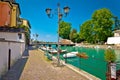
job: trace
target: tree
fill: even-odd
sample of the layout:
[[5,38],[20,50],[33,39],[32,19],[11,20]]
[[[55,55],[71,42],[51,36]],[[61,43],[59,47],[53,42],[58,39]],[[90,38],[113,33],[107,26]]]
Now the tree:
[[37,33],[35,34],[36,40],[36,42],[39,35]]
[[34,40],[35,43],[40,42],[38,40],[39,34],[35,33],[37,34],[33,34]]
[[110,12],[111,11],[105,8],[103,8],[98,10],[97,10],[93,13],[92,18],[92,19],[94,26],[94,30],[93,28],[95,35],[94,36],[94,40],[99,41],[97,40],[101,41],[104,41],[105,42],[109,36],[112,36],[112,31],[113,19],[112,21],[113,14]]
[[77,42],[77,38],[80,36],[77,34],[77,30],[76,29],[72,29],[72,31],[71,31],[69,36],[71,41],[73,42]]
[[114,50],[113,50],[109,48],[109,50],[108,48],[105,52],[105,56],[104,56],[106,61],[109,62],[115,62],[116,58],[116,56]]
[[88,42],[92,42],[93,37],[92,39],[93,35],[93,27],[92,20],[89,20],[85,22],[81,25],[80,30],[80,38],[87,41]]
[[69,36],[71,28],[71,24],[63,21],[61,21],[59,25],[59,36],[64,39],[69,39]]
[[114,50],[113,50],[109,48],[105,51],[105,57],[104,55],[106,62],[107,60],[107,80],[111,80],[111,63],[114,63],[116,60],[116,56]]

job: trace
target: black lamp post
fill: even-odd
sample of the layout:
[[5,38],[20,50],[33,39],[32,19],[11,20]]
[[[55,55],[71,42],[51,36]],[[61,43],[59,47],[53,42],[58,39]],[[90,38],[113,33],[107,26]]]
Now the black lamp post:
[[[64,12],[65,13],[61,13],[61,10],[59,2],[57,5],[57,9],[58,23],[58,42],[57,43],[58,47],[57,51],[58,53],[57,54],[58,64],[57,64],[59,67],[60,63],[60,57],[59,59],[60,53],[60,49],[59,46],[60,48],[59,39],[59,24],[64,14],[65,16],[66,17],[69,12],[70,8],[68,6],[63,8]],[[48,8],[44,11],[46,11],[46,13],[50,19],[52,16],[51,11],[53,10],[49,8]]]

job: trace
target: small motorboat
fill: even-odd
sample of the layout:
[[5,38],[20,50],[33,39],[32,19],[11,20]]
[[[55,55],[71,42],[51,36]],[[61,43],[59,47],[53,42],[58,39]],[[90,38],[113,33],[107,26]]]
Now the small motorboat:
[[60,53],[64,53],[68,51],[66,49],[64,50],[60,50]]
[[46,50],[46,47],[45,48],[44,46],[40,48],[44,51]]
[[62,56],[65,58],[75,57],[77,53],[78,55],[78,52],[77,52],[69,52],[71,53],[67,53]]
[[43,46],[39,48],[42,49],[44,51],[48,51],[52,48],[50,47]]
[[51,49],[50,51],[49,49],[49,53],[53,53],[54,54],[58,52],[56,49]]

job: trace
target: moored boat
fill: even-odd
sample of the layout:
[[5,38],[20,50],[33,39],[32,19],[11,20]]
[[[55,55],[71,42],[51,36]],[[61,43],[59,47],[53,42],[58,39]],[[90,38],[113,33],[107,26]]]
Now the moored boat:
[[85,53],[79,53],[75,55],[79,56],[78,57],[86,59],[88,58],[88,55]]
[[69,52],[71,53],[67,53],[62,56],[65,58],[75,57],[77,53],[78,55],[78,52],[77,52]]
[[53,53],[54,54],[58,52],[56,49],[51,49],[50,51],[49,49],[49,53]]

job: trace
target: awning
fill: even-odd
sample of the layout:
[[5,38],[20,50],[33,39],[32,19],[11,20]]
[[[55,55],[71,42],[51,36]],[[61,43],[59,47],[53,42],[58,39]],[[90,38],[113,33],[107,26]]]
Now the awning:
[[107,44],[120,44],[120,37],[108,37],[107,42]]

